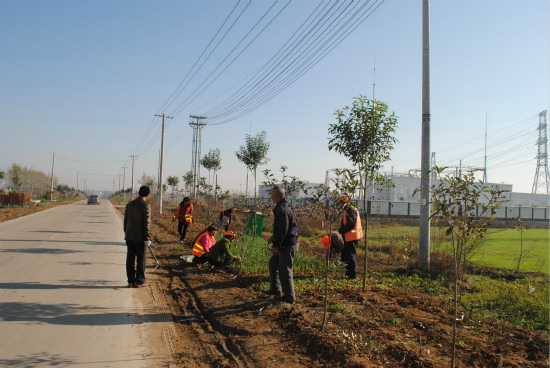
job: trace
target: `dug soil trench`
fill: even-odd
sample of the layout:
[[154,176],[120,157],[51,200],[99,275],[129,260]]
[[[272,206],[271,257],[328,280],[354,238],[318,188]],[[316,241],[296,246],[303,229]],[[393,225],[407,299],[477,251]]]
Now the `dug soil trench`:
[[[338,303],[341,309],[330,312],[325,332],[321,333],[320,329],[323,312],[323,292],[318,289],[298,293],[296,305],[281,304],[261,292],[260,282],[267,282],[267,275],[205,272],[179,258],[181,254],[190,254],[191,248],[178,243],[175,230],[164,222],[152,224],[156,242],[154,250],[161,266],[148,274],[150,282],[158,285],[158,296],[170,311],[175,324],[174,335],[170,337],[174,358],[174,366],[190,367],[450,367],[452,326],[449,303],[423,294],[394,287],[375,287],[366,293],[356,289],[342,289],[329,295],[332,303]],[[478,320],[472,315],[461,322],[457,352],[458,367],[548,367],[548,335],[524,329],[499,320],[491,319]],[[155,264],[151,257],[148,265]]]

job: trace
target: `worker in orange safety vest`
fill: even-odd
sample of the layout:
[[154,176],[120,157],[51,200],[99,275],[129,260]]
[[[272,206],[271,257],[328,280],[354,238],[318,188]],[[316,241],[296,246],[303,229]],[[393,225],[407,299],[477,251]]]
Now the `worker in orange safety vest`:
[[202,264],[208,262],[208,254],[210,249],[216,242],[215,236],[218,230],[218,228],[214,225],[210,225],[207,230],[198,237],[195,242],[193,246],[192,255],[194,256],[192,260],[193,264]]
[[178,233],[180,237],[180,243],[183,244],[186,236],[187,230],[189,226],[192,222],[192,214],[194,207],[189,197],[184,197],[182,201],[178,206],[177,210],[173,217],[174,220],[178,220]]
[[350,279],[355,279],[357,275],[356,252],[359,239],[363,238],[363,233],[359,211],[359,210],[350,203],[348,196],[342,196],[338,199],[343,205],[343,215],[341,221],[341,225],[338,231],[344,239],[344,246],[342,250],[342,260],[346,265],[346,276]]

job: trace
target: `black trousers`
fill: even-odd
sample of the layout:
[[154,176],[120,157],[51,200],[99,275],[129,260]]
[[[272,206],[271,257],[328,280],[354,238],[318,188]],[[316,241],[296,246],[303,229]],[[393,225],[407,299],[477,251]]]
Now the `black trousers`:
[[346,263],[346,276],[351,279],[355,279],[357,275],[356,255],[356,251],[358,243],[356,239],[355,241],[345,242],[342,252],[342,262]]
[[270,291],[280,293],[282,291],[286,300],[291,303],[295,303],[295,294],[293,280],[293,258],[298,249],[299,245],[297,244],[290,247],[279,249],[277,253],[273,254],[269,262],[270,286]]
[[208,261],[209,263],[217,268],[224,268],[228,266],[234,262],[235,260],[234,258],[230,256],[226,256],[223,262],[218,262],[208,258]]
[[208,258],[206,253],[202,255],[204,256],[199,257],[195,256],[193,257],[192,262],[194,264],[202,264],[208,262]]
[[145,272],[146,258],[145,253],[146,249],[145,242],[130,241],[126,240],[127,248],[126,269],[128,284],[143,284],[145,281]]
[[178,233],[180,236],[180,241],[181,241],[185,240],[186,234],[190,223],[185,221],[179,221],[178,219]]

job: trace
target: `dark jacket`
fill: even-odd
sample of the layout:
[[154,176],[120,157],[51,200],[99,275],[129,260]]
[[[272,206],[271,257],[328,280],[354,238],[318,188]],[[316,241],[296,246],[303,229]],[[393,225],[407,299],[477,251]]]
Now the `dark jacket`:
[[338,231],[342,236],[353,229],[357,220],[357,212],[356,210],[353,206],[349,205],[345,207],[344,211],[344,215],[346,219],[346,223],[344,226],[344,216],[343,218],[342,216],[341,225]]
[[294,211],[285,198],[283,198],[275,207],[273,211],[274,215],[274,223],[272,241],[274,247],[283,248],[288,248],[298,243],[298,229],[296,217]]
[[231,242],[229,238],[224,236],[223,238],[218,241],[211,247],[207,256],[210,259],[218,263],[223,263],[226,257],[234,257],[232,253],[230,252]]
[[146,241],[151,240],[150,224],[151,220],[150,209],[150,205],[145,200],[139,197],[127,204],[124,217],[124,224],[125,240],[134,241]]

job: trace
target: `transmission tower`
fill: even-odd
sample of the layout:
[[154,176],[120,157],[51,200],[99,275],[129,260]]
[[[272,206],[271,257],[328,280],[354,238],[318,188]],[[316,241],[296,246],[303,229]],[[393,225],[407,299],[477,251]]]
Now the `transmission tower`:
[[549,194],[550,178],[548,164],[548,152],[547,148],[548,144],[547,129],[547,110],[543,110],[539,115],[538,139],[537,142],[538,150],[536,158],[537,160],[537,166],[532,189],[532,193],[538,193]]
[[189,123],[189,124],[193,129],[193,136],[192,159],[193,187],[192,192],[192,197],[196,198],[198,190],[200,176],[200,172],[201,148],[201,132],[206,123],[202,123],[199,121],[207,118],[203,116],[196,116],[192,115],[189,117],[196,120]]

